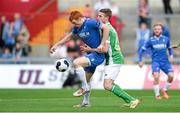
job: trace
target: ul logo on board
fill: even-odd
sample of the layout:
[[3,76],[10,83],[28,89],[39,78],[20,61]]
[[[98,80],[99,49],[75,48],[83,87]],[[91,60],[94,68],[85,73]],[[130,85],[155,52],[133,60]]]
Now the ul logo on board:
[[19,81],[18,80],[19,84],[26,85],[28,84],[41,85],[45,84],[45,82],[41,80],[40,81],[41,72],[43,71],[39,70],[20,70],[20,74]]

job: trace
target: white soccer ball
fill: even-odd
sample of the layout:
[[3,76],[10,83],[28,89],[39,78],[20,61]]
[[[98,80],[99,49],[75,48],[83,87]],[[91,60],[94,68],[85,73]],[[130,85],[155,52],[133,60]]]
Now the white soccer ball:
[[69,63],[66,59],[62,58],[64,59],[61,59],[57,60],[55,64],[56,68],[59,72],[66,72],[64,71],[68,70],[70,64]]

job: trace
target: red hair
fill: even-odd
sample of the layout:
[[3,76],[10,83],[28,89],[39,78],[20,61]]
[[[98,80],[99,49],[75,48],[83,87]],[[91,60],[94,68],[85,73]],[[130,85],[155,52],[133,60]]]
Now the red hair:
[[69,21],[72,22],[74,20],[76,20],[83,17],[83,15],[78,11],[72,11],[70,14]]

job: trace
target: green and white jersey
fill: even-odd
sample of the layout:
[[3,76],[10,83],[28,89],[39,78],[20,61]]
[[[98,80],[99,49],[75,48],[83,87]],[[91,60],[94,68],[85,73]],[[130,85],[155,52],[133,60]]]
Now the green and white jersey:
[[178,46],[180,46],[180,40],[178,43]]
[[123,64],[124,62],[124,57],[121,51],[119,43],[118,36],[116,31],[109,22],[105,24],[109,27],[110,30],[109,37],[108,41],[109,39],[109,46],[108,53],[105,54],[106,60],[106,65],[119,64]]

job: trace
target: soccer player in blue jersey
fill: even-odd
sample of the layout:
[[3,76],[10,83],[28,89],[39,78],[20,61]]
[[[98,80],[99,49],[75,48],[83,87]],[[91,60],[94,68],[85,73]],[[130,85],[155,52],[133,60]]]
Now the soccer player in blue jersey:
[[[52,54],[56,50],[58,46],[60,46],[64,44],[71,39],[72,35],[75,34],[79,36],[83,41],[86,44],[92,48],[97,48],[100,50],[101,50],[105,42],[108,38],[109,34],[109,28],[105,25],[102,24],[94,19],[86,18],[78,11],[72,11],[70,15],[69,20],[74,26],[71,33],[70,33],[52,47],[50,51]],[[86,76],[85,74],[90,75],[91,76],[94,72],[96,68],[96,66],[101,65],[99,64],[103,63],[105,57],[103,53],[91,52],[90,51],[87,55],[77,58],[73,61],[73,65],[76,71],[76,72],[82,83],[82,88],[73,94],[75,96],[80,96],[86,93],[89,93],[89,87],[87,83]],[[101,29],[103,31],[103,35],[102,40],[100,34]],[[86,74],[84,73],[86,70]]]
[[[154,79],[154,83],[153,81],[154,87],[155,99],[159,100],[160,98],[161,100],[159,84],[160,74],[160,70],[161,70],[166,74],[168,75],[167,84],[166,82],[164,89],[163,87],[162,93],[164,97],[164,98],[168,99],[169,97],[167,91],[169,88],[173,80],[173,70],[171,64],[173,60],[173,52],[171,47],[170,46],[170,42],[169,37],[162,35],[162,24],[160,24],[158,23],[153,26],[154,35],[148,40],[144,47],[143,46],[139,55],[139,66],[141,67],[143,66],[142,57],[143,52],[148,48],[150,48],[152,52],[152,72]],[[170,57],[168,59],[167,50],[168,49]]]
[[[109,20],[111,17],[112,13],[111,9],[107,8],[103,8],[105,9],[100,9],[98,13],[98,20],[105,24],[109,27],[110,30],[108,39],[103,47],[102,51],[99,51],[99,50],[95,48],[91,48],[86,45],[85,46],[81,46],[81,50],[84,51],[89,52],[96,51],[94,52],[104,53],[106,57],[106,60],[104,68],[104,89],[111,92],[117,96],[122,99],[126,102],[126,103],[123,105],[132,109],[136,108],[140,103],[141,102],[137,99],[131,96],[126,92],[122,89],[121,90],[120,86],[115,83],[114,82],[118,75],[119,74],[121,65],[124,63],[124,57],[121,51],[119,44],[117,32],[115,30],[109,22]],[[75,106],[73,107],[87,107],[82,105],[84,105],[84,101],[85,99],[86,101],[85,95],[82,103]],[[90,96],[86,98],[88,98],[87,100],[89,100]]]

